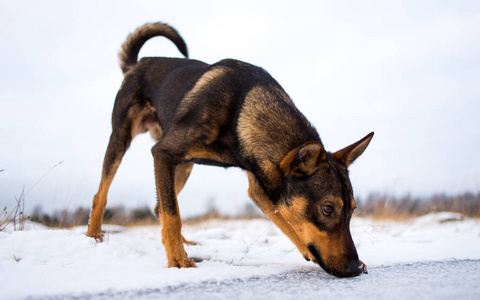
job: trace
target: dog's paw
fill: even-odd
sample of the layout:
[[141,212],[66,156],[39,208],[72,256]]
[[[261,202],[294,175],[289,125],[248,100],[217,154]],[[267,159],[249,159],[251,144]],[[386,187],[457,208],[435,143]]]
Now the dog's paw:
[[103,240],[103,233],[101,232],[87,232],[86,236],[87,235],[89,237],[94,238],[96,242],[101,243]]
[[367,266],[360,260],[360,263],[363,275],[364,274],[368,274]]
[[195,261],[187,257],[183,257],[185,258],[169,260],[168,263],[168,267],[170,268],[174,267],[179,268],[195,268],[197,267]]

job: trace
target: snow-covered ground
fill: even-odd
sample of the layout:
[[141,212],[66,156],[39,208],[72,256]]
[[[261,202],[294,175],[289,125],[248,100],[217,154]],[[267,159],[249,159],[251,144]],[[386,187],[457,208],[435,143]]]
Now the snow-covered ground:
[[480,299],[480,222],[448,213],[427,215],[407,222],[376,221],[354,217],[351,228],[360,258],[369,266],[369,274],[347,279],[339,279],[325,273],[316,265],[303,259],[290,241],[269,220],[212,220],[194,225],[184,225],[183,232],[186,238],[201,244],[186,247],[189,256],[200,261],[197,269],[168,269],[159,226],[123,228],[114,226],[104,226],[108,230],[104,243],[99,244],[85,236],[86,228],[82,227],[69,230],[51,230],[29,222],[25,231],[0,232],[0,299],[51,298],[145,299],[260,298],[335,298],[436,298]]

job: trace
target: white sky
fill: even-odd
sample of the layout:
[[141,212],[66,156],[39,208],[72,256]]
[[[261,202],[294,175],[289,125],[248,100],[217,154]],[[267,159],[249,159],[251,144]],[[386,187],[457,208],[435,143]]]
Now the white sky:
[[[356,141],[371,131],[375,131],[375,137],[366,152],[351,168],[351,179],[357,195],[365,196],[372,192],[400,195],[428,196],[434,193],[455,193],[480,190],[480,120],[480,5],[478,1],[297,1],[166,1],[9,1],[0,1],[0,170],[0,205],[12,207],[24,186],[27,191],[57,162],[64,160],[27,195],[27,207],[43,205],[45,209],[90,206],[99,182],[103,158],[111,128],[110,116],[115,96],[122,79],[116,56],[127,34],[146,22],[163,21],[175,27],[187,42],[191,58],[213,63],[224,58],[235,58],[261,66],[271,73],[290,95],[300,109],[317,128],[327,150],[334,151]],[[240,170],[196,166],[179,201],[188,210],[201,209],[213,199],[230,210],[241,209],[248,199],[246,177]],[[109,194],[109,205],[125,204],[131,206],[146,204],[153,207],[156,200],[150,149],[154,142],[146,135],[135,139],[122,164]],[[165,39],[157,38],[147,43],[140,54],[146,56],[180,56],[173,44]]]

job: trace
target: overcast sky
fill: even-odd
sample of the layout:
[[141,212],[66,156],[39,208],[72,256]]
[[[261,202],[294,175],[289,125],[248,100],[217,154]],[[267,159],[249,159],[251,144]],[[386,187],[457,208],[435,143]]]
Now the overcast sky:
[[[114,98],[122,80],[117,54],[128,33],[146,22],[163,21],[175,27],[187,42],[191,58],[213,63],[224,58],[235,58],[261,66],[273,75],[317,129],[327,150],[336,151],[375,130],[375,137],[366,152],[350,169],[352,183],[358,196],[363,197],[374,192],[396,195],[428,196],[437,193],[455,194],[467,191],[480,191],[480,1],[234,1],[48,1],[4,1],[0,3],[0,170],[0,205],[12,207],[23,188],[28,192],[26,205],[31,208],[41,204],[46,209],[89,207],[99,184],[103,157],[111,130],[110,121]],[[246,177],[240,170],[196,166],[180,198],[180,204],[189,213],[213,201],[232,210],[239,209],[248,201]],[[150,147],[154,144],[148,135],[137,137],[123,160],[109,195],[109,205],[154,205],[156,200]],[[162,37],[148,42],[141,51],[142,56],[181,56],[172,43]],[[33,185],[59,161],[63,161],[32,189]]]

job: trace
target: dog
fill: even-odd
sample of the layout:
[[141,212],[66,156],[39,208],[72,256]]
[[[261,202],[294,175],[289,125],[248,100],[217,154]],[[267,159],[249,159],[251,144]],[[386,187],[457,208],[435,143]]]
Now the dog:
[[[155,211],[162,222],[162,241],[165,247],[169,267],[189,268],[197,265],[187,256],[183,243],[190,243],[181,234],[182,225],[176,195],[182,190],[194,164],[203,164],[224,167],[238,167],[246,171],[249,183],[248,195],[267,217],[287,235],[305,258],[319,264],[326,272],[339,277],[356,276],[367,270],[359,258],[348,226],[356,206],[347,169],[364,151],[373,137],[373,132],[353,144],[333,153],[326,151],[316,130],[296,107],[288,95],[270,74],[261,68],[238,60],[226,59],[211,65],[188,57],[187,45],[177,31],[169,25],[160,22],[144,24],[128,36],[119,53],[120,65],[125,77],[116,97],[112,115],[112,131],[105,156],[99,189],[93,200],[87,235],[101,241],[102,237],[101,226],[107,200],[108,191],[122,158],[136,135],[149,131],[156,143],[151,150],[153,156],[158,199]],[[163,36],[173,42],[185,58],[148,57],[138,61],[138,53],[146,41],[157,36]]]

